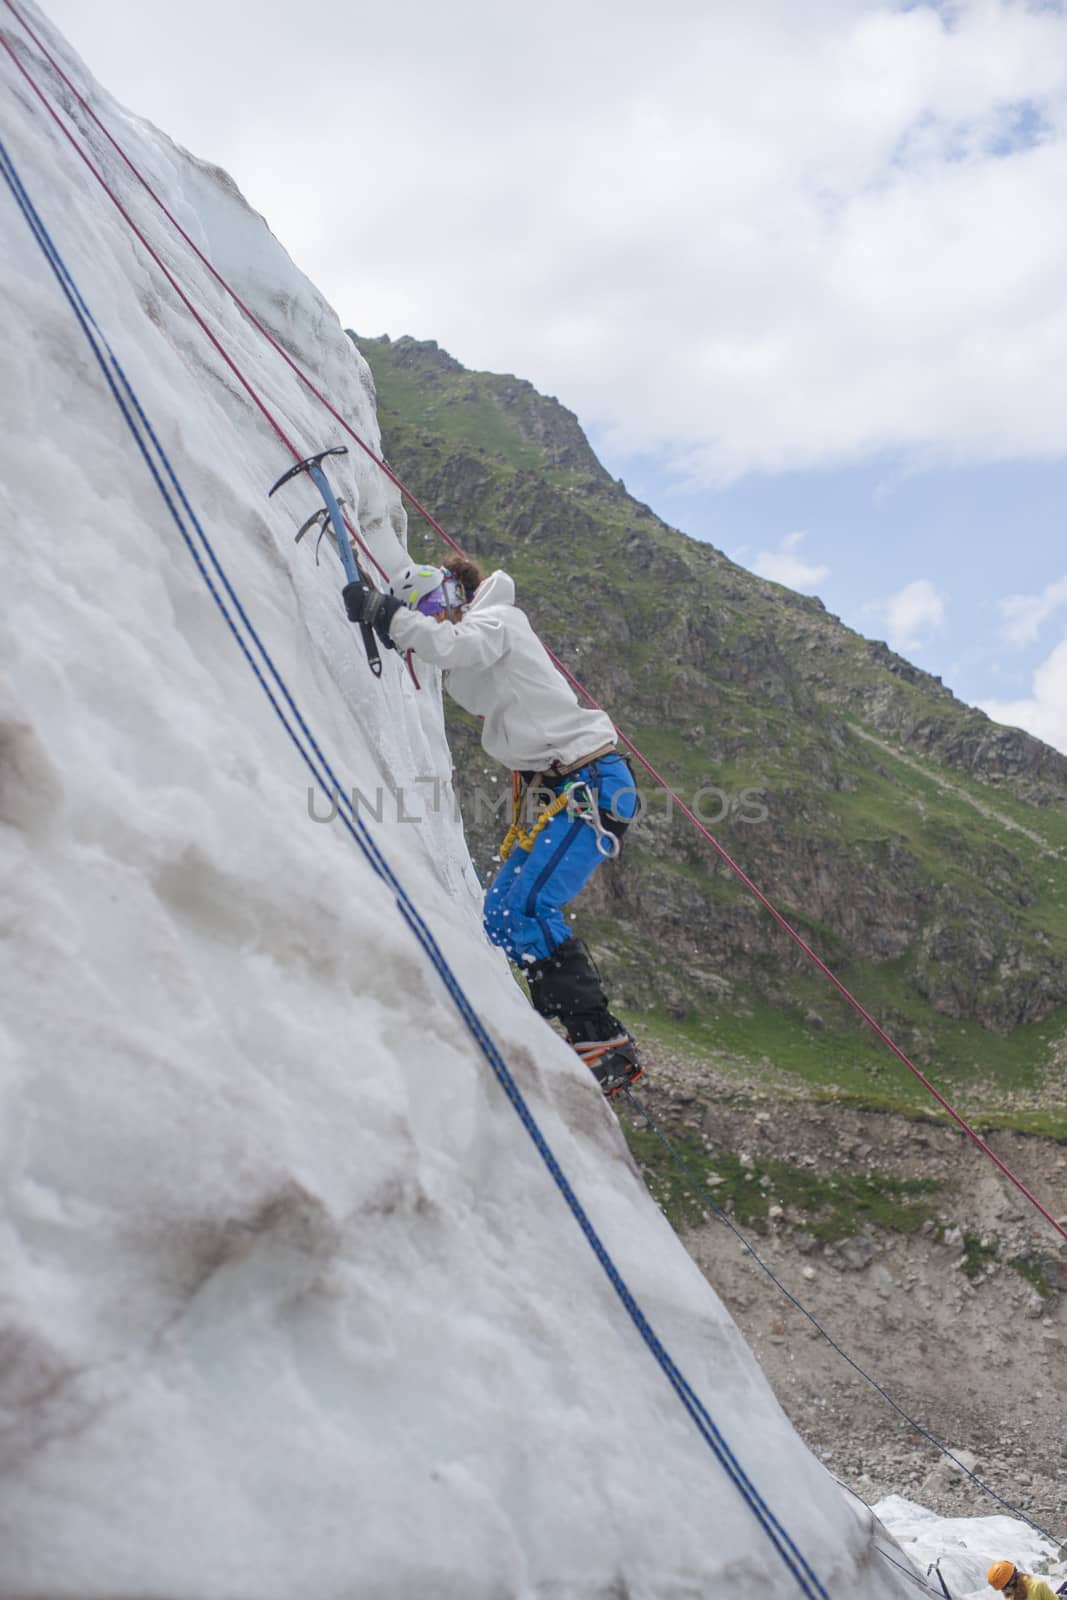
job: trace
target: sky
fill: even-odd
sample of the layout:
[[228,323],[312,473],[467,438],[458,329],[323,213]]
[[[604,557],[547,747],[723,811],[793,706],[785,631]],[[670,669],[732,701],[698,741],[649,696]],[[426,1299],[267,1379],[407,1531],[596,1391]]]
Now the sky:
[[187,0],[179,15],[155,1],[53,0],[48,12],[114,95],[202,156],[225,167],[349,326],[362,333],[435,339],[468,367],[517,373],[576,412],[607,467],[663,517],[763,575],[819,597],[850,626],[889,643],[969,700],[1067,750],[1067,210],[1067,7],[1038,0],[878,3],[873,0],[684,0],[544,0],[536,7],[501,6],[498,0],[400,0],[372,10],[328,0],[266,0],[249,16],[234,0]]
[[[271,429],[249,427],[250,403],[171,294],[157,293],[157,269],[41,118],[0,50],[4,147],[60,248],[66,299],[10,195],[0,207],[0,495],[6,540],[0,620],[0,942],[0,1267],[3,1343],[0,1594],[14,1595],[440,1599],[516,1596],[633,1594],[826,1594],[797,1564],[871,1600],[912,1600],[916,1573],[860,1501],[843,1493],[793,1429],[730,1316],[645,1186],[611,1110],[573,1050],[543,1023],[482,929],[483,897],[458,812],[430,780],[452,770],[438,694],[414,694],[397,659],[374,681],[337,597],[338,568],[288,558],[314,486],[293,481],[268,508],[266,492],[287,454]],[[364,435],[373,425],[370,398],[341,326],[216,170],[180,159],[142,127],[129,142],[169,207],[202,217],[207,253],[224,258],[240,296],[283,307],[293,348]],[[323,408],[303,387],[277,385],[277,355],[233,320],[224,345],[293,438],[313,438]],[[399,569],[391,485],[356,450],[330,473],[357,505],[375,561]],[[307,815],[308,781],[317,772],[323,790],[393,791],[398,807],[350,836]],[[76,292],[122,356],[113,399],[71,311]],[[122,168],[117,191],[135,227],[149,220],[153,204]],[[194,259],[181,274],[194,302],[212,297],[206,268]],[[209,507],[210,564],[197,551],[192,507]],[[175,479],[143,470],[130,432]]]

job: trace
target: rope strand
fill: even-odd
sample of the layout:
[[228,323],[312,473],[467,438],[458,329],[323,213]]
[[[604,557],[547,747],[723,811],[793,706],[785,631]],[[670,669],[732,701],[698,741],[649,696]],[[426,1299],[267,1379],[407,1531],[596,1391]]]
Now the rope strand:
[[[298,448],[208,324],[99,170],[85,150],[67,128],[7,39],[0,36],[0,41],[8,55],[61,133],[111,201],[129,228],[142,245],[211,344],[275,434],[296,460],[304,459],[308,452]],[[342,515],[347,531],[382,577],[388,582],[388,575],[344,511]],[[60,70],[60,75],[76,94],[65,75]],[[14,13],[10,0],[4,0]],[[261,332],[267,332],[257,323]]]
[[862,1368],[834,1339],[816,1318],[785,1285],[692,1171],[684,1158],[660,1128],[646,1105],[628,1088],[623,1091],[634,1112],[641,1116],[675,1163],[706,1210],[726,1225],[769,1279],[839,1356],[867,1383],[877,1392],[908,1425],[936,1448],[985,1493],[1055,1545],[1056,1540],[1052,1534],[1003,1497],[954,1455],[951,1450],[905,1411],[880,1383]]
[[[182,538],[234,638],[299,753],[327,797],[337,796],[344,826],[375,871],[393,891],[396,907],[431,961],[467,1027],[517,1114],[627,1313],[700,1433],[808,1600],[829,1600],[828,1592],[796,1544],[764,1500],[703,1405],[655,1333],[608,1252],[558,1162],[500,1052],[452,970],[438,944],[339,783],[266,648],[244,610],[152,426],[115,355],[88,308],[28,194],[7,151],[0,140],[0,170],[75,315],[126,424]],[[273,690],[248,645],[251,640],[279,692]],[[245,632],[238,628],[221,590],[232,604]],[[219,583],[214,582],[206,564],[213,568]]]
[[[616,726],[617,736],[658,786],[664,790],[729,869],[865,1023],[1000,1172],[1066,1242],[1067,1228],[1010,1168],[909,1057],[766,896],[622,730]],[[199,259],[223,289],[365,454],[374,462],[445,542],[460,554],[466,553],[389,467],[356,432],[261,323],[191,239],[28,23],[13,0],[2,0],[78,102]],[[278,433],[284,435],[204,322],[91,161],[64,125],[8,42],[0,37],[5,49],[44,106],[167,277],[187,308]],[[547,653],[564,676],[593,709],[605,710],[552,650]],[[303,454],[287,439],[285,443],[298,460]],[[384,571],[369,550],[367,554],[384,578]]]

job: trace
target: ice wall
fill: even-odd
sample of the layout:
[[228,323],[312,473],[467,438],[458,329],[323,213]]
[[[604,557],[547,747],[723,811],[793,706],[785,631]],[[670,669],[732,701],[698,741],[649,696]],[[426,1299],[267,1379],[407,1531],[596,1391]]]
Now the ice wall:
[[[537,1155],[392,900],[341,828],[308,815],[308,776],[190,560],[47,265],[4,188],[0,275],[7,318],[0,354],[0,498],[6,558],[0,612],[0,1174],[0,1597],[68,1600],[401,1600],[616,1596],[795,1595],[797,1588],[643,1347]],[[125,367],[251,617],[343,781],[383,800],[376,838],[448,953],[623,1274],[738,1456],[830,1590],[880,1599],[911,1589],[872,1549],[871,1520],[851,1506],[793,1433],[738,1333],[644,1189],[609,1109],[566,1047],[535,1017],[480,929],[477,885],[448,799],[449,760],[432,672],[417,691],[392,653],[377,684],[339,604],[340,566],[292,540],[317,498],[304,480],[267,502],[265,490],[291,459],[3,52],[3,137],[73,276]],[[25,12],[199,245],[372,446],[379,446],[370,376],[332,312],[228,178],[114,104],[32,6]],[[190,253],[5,11],[0,28],[301,451],[337,442],[339,430]],[[390,483],[355,449],[331,474],[383,566],[399,561],[405,520]],[[365,250],[396,249],[366,217]]]

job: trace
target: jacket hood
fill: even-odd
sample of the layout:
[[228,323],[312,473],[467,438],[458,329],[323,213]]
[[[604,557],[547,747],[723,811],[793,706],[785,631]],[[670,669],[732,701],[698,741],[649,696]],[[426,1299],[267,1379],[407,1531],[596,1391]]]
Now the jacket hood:
[[515,588],[513,579],[505,572],[498,569],[493,572],[480,584],[468,609],[469,611],[495,605],[513,606],[515,601]]
[[575,692],[558,670],[524,612],[514,604],[515,584],[507,573],[498,569],[483,580],[458,623],[437,624],[429,618],[401,607],[390,622],[390,636],[402,650],[408,648],[443,671],[449,694],[468,712],[482,719],[482,746],[488,755],[513,771],[545,771],[554,761],[565,768],[615,745],[615,728],[606,713],[579,705]]

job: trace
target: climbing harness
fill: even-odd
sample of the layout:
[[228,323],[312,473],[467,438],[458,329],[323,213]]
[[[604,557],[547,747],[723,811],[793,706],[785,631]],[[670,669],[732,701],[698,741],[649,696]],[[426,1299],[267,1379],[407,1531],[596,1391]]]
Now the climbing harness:
[[[365,577],[358,567],[345,528],[340,503],[335,497],[321,463],[326,456],[347,455],[347,446],[338,445],[323,450],[300,460],[279,477],[268,492],[268,498],[291,479],[304,472],[310,476],[321,494],[325,503],[324,508],[302,526],[296,537],[298,541],[310,525],[321,517],[324,525],[328,518],[348,583],[355,583],[366,591],[368,587]],[[363,622],[360,626],[369,666],[374,676],[381,677],[382,665],[376,636],[372,627]]]
[[620,848],[619,839],[604,827],[594,793],[586,781],[576,780],[565,783],[559,794],[550,802],[542,804],[532,827],[527,832],[522,825],[522,816],[531,787],[523,782],[520,774],[513,773],[513,818],[498,851],[501,862],[506,862],[515,847],[528,853],[532,850],[538,837],[553,819],[565,810],[569,810],[574,818],[590,825],[594,831],[598,853],[607,860],[617,858]]
[[[2,1],[86,115],[209,274],[355,444],[381,470],[431,528],[457,553],[464,554],[461,546],[344,417],[231,286],[178,221],[17,7],[13,0]],[[750,878],[625,733],[617,729],[619,738],[656,784],[660,786],[734,874],[886,1046],[1005,1177],[1066,1241],[1067,1229],[995,1152],[906,1054]],[[114,192],[67,127],[10,44],[0,36],[0,42],[35,95],[159,267],[198,324],[278,434],[297,457],[297,451],[195,308]],[[593,709],[604,709],[557,655],[547,652],[560,672]],[[365,553],[383,577],[387,576],[369,549]]]
[[[375,869],[395,890],[402,914],[437,968],[466,1022],[564,1196],[605,1271],[646,1343],[655,1354],[691,1418],[759,1520],[806,1594],[826,1595],[821,1584],[730,1454],[702,1405],[664,1351],[618,1275],[534,1122],[528,1108],[491,1040],[472,1013],[441,955],[371,840],[360,836],[367,832],[360,818],[344,818],[347,829],[355,838]],[[755,896],[783,929],[802,949],[843,996],[874,1030],[887,1046],[929,1091],[1006,1177],[1065,1238],[1067,1231],[989,1148],[880,1027],[723,849],[625,734],[619,734],[629,750],[657,783],[670,795],[718,853],[725,863]],[[33,38],[96,125],[100,128],[135,175],[202,262],[302,381],[320,400],[361,448],[375,461],[425,519],[457,552],[460,548],[388,467],[366,445],[323,395],[315,387],[244,303],[239,299],[203,255],[126,156],[118,144],[21,16],[10,0],[4,2]],[[131,391],[128,402],[122,398],[107,367],[118,367],[109,348],[106,357],[99,350],[81,312],[74,306],[115,398],[133,432],[171,512],[202,574],[252,669],[302,756],[328,795],[344,792],[336,781],[327,786],[256,663],[183,526],[172,492],[164,484],[137,431],[135,415],[146,427],[149,427]],[[298,454],[234,363],[231,360],[139,229],[61,121],[5,39],[0,41],[49,114],[112,200],[183,302],[272,426],[296,456]],[[316,756],[325,761],[220,568],[205,535],[193,518],[198,533],[242,621],[295,715],[300,729],[307,735]],[[46,233],[42,234],[24,208],[27,219],[69,299],[71,282]],[[556,666],[593,708],[602,709],[560,660],[553,656]],[[168,462],[166,468],[174,486],[174,495],[192,516],[190,508]],[[21,182],[14,176],[6,159],[3,174],[19,199]],[[384,570],[364,545],[368,557],[380,571]],[[1000,1501],[1016,1515],[1022,1515],[1006,1501]],[[797,1571],[794,1554],[806,1570]],[[149,428],[149,436],[158,449],[158,442]],[[980,1485],[1000,1500],[986,1485]],[[328,766],[324,770],[332,777]]]
[[771,1511],[704,1406],[652,1328],[595,1229],[535,1119],[510,1070],[435,939],[350,800],[237,595],[115,353],[101,331],[27,193],[4,144],[0,140],[0,171],[80,326],[112,396],[198,570],[238,646],[298,752],[327,799],[336,802],[343,825],[379,878],[392,890],[398,910],[436,970],[466,1026],[520,1120],[627,1313],[705,1443],[748,1506],[807,1600],[830,1600],[828,1591],[791,1536]]
[[538,837],[553,819],[569,806],[569,795],[566,788],[550,802],[541,805],[533,825],[528,831],[523,828],[521,818],[530,786],[522,785],[518,774],[513,774],[513,819],[499,850],[500,860],[505,863],[516,847],[528,853],[532,850]]
[[[218,563],[216,557],[109,346],[106,357],[102,355],[91,328],[96,328],[69,275],[55,252],[47,233],[31,209],[27,211],[29,200],[1,147],[3,153],[3,174],[18,201],[36,238],[68,297],[92,347],[117,403],[128,424],[168,507],[177,524],[190,552],[257,679],[262,686],[302,757],[327,793],[344,793],[334,780],[328,787],[251,654],[184,526],[175,500],[150,456],[136,426],[135,418],[147,429],[148,437],[161,456],[167,475],[171,478],[175,496],[190,516],[209,559],[213,565],[254,645],[263,657],[286,702],[294,713],[298,727],[308,740],[326,775],[333,778],[325,758],[303,720]],[[363,821],[356,816],[343,818],[348,830],[357,841],[377,873],[396,890],[400,911],[435,964],[472,1033],[487,1056],[497,1077],[566,1198],[583,1231],[649,1347],[653,1349],[690,1416],[721,1461],[720,1449],[729,1452],[703,1408],[661,1348],[615,1270],[546,1145],[505,1065],[479,1021],[471,1011],[430,935],[368,835]],[[234,292],[203,254],[149,185],[10,0],[3,1],[37,45],[96,125],[110,142],[137,179],[179,232],[194,253],[222,286],[248,318],[362,449],[374,460],[407,498],[411,504],[453,549],[460,550],[460,547],[405,487],[387,465],[375,455]],[[1040,1202],[1014,1176],[962,1120],[777,913],[684,806],[681,807],[723,857],[791,936],[794,937],[889,1046],[996,1163],[1002,1171],[1045,1217],[1055,1223]],[[791,1571],[796,1575],[806,1596],[817,1592],[820,1596],[825,1595],[823,1587],[788,1537],[780,1528],[736,1463],[723,1463],[773,1541]],[[60,121],[55,112],[5,40],[0,42],[78,154],[86,163],[164,273],[189,310],[243,384],[244,380],[128,214],[95,168]],[[659,784],[669,793],[674,793],[626,735],[620,735],[631,752]],[[594,708],[598,705],[562,663],[553,657],[560,670]],[[333,521],[329,508],[319,513],[302,528],[298,538],[320,518],[323,527],[328,518]],[[126,398],[119,391],[108,368],[116,369],[125,388]],[[251,397],[280,434],[280,429],[251,389]],[[806,1571],[797,1571],[789,1551],[794,1552]],[[764,1513],[785,1542],[785,1547],[764,1520]],[[365,552],[378,568],[383,570],[369,551]],[[598,848],[604,853],[598,833]],[[71,289],[80,306],[71,298]],[[342,541],[338,541],[339,551],[343,549]],[[302,470],[303,463],[298,463],[297,470]],[[336,506],[339,517],[341,506]],[[85,321],[87,315],[91,328]],[[617,849],[617,841],[611,838]]]

